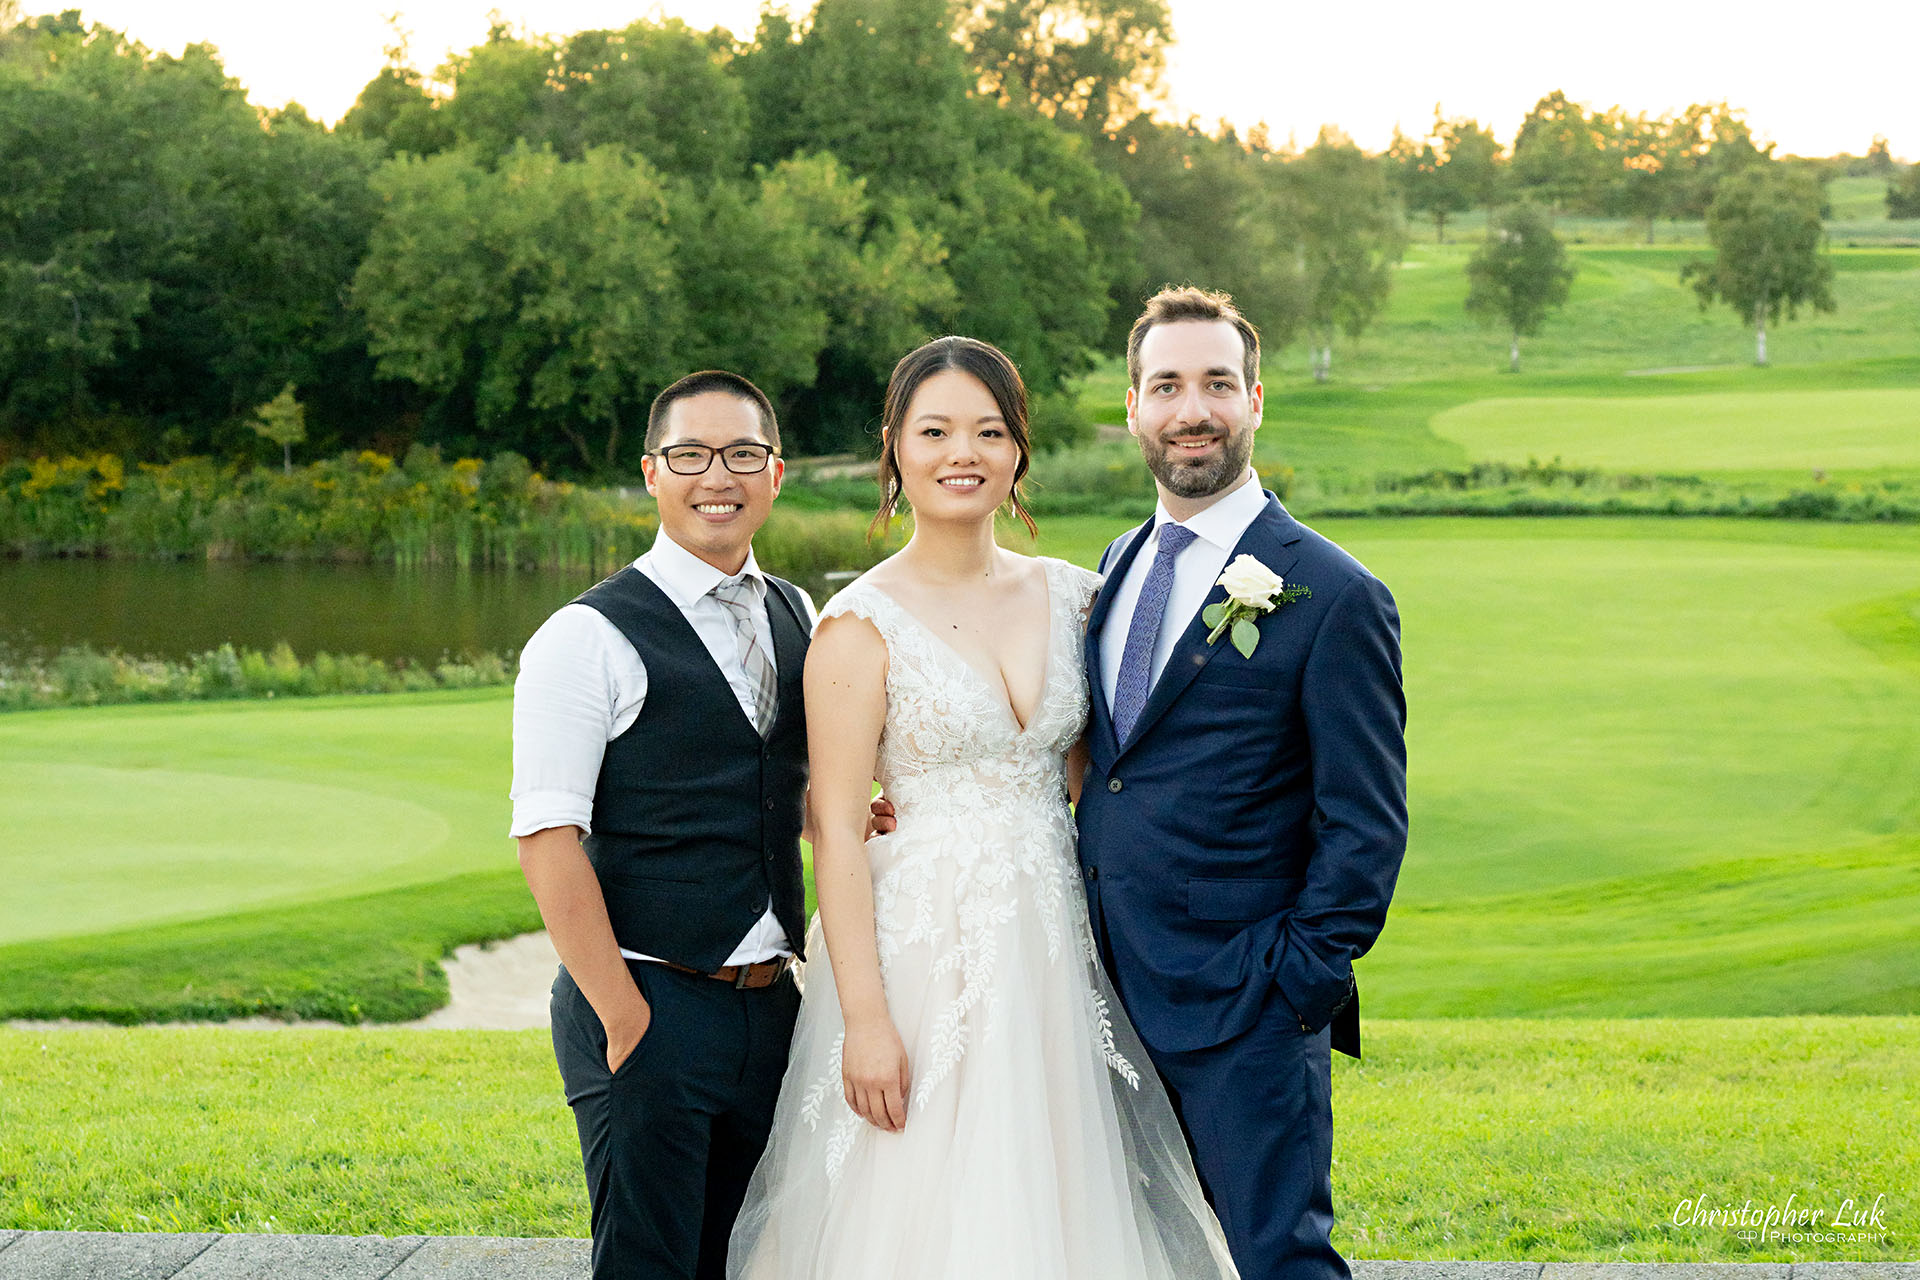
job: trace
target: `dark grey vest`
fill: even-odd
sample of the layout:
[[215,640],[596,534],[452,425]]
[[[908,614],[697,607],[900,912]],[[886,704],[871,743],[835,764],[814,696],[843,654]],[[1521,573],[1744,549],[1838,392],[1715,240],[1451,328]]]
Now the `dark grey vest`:
[[634,724],[607,745],[596,788],[591,833],[583,843],[599,881],[616,939],[624,948],[705,971],[719,968],[771,903],[797,955],[804,943],[805,911],[800,847],[807,769],[802,673],[809,636],[796,587],[770,576],[767,604],[778,684],[777,717],[764,741],[747,717],[721,671],[681,610],[645,575],[630,565],[576,598],[609,619],[641,655],[648,677],[646,698]]

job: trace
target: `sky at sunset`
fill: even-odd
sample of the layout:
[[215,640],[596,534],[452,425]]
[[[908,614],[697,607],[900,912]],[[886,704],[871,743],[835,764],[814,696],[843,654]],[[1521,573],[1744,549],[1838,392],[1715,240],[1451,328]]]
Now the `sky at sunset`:
[[[1913,51],[1920,46],[1920,4],[1912,0],[1835,0],[1819,5],[1709,0],[1687,5],[1556,5],[1474,0],[1437,4],[1393,0],[1311,4],[1262,0],[1172,0],[1176,35],[1163,114],[1268,124],[1275,140],[1308,143],[1324,122],[1338,124],[1369,150],[1384,148],[1395,125],[1423,134],[1437,101],[1449,116],[1476,116],[1507,142],[1534,101],[1556,87],[1589,107],[1621,106],[1655,114],[1722,99],[1744,109],[1757,134],[1796,154],[1862,153],[1876,132],[1888,135],[1895,155],[1920,160],[1920,101],[1913,93]],[[677,0],[648,4],[602,0],[351,0],[302,5],[236,0],[79,0],[85,19],[127,32],[151,48],[173,52],[194,41],[212,42],[257,104],[277,106],[293,98],[326,122],[336,120],[380,66],[392,35],[386,17],[399,9],[414,64],[429,72],[450,51],[484,40],[490,10],[534,31],[563,33],[667,15],[749,36],[760,0]],[[21,0],[22,12],[52,10],[77,0]]]

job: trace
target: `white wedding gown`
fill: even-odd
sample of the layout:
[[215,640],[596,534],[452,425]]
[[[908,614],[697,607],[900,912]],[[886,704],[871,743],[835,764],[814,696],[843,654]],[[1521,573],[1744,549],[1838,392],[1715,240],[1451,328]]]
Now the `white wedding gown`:
[[898,831],[868,841],[880,962],[889,1010],[908,1052],[908,1121],[897,1135],[871,1127],[844,1103],[840,1059],[844,1022],[819,924],[808,938],[805,992],[770,1141],[733,1232],[728,1271],[731,1280],[1197,1280],[1235,1275],[1220,1229],[1203,1199],[1172,1109],[1098,961],[1078,870],[1063,760],[1087,717],[1082,618],[1098,577],[1059,560],[1043,560],[1050,597],[1049,650],[1041,704],[1023,730],[1000,693],[881,589],[859,580],[834,597],[820,615],[857,614],[875,625],[890,652],[878,777],[897,812]]

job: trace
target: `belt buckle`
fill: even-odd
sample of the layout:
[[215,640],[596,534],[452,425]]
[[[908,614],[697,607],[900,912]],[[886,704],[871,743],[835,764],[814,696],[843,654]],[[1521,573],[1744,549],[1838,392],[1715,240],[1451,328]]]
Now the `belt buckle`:
[[749,989],[749,981],[754,966],[750,964],[742,964],[736,967],[736,973],[732,985],[737,990]]

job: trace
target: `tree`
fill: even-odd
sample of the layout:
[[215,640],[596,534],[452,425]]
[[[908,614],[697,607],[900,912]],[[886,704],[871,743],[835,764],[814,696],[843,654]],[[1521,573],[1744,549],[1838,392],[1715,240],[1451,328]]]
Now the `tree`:
[[1603,172],[1602,135],[1581,105],[1570,101],[1558,89],[1539,101],[1525,119],[1513,144],[1511,172],[1521,190],[1558,211],[1593,208]]
[[1437,242],[1445,244],[1445,221],[1450,214],[1493,204],[1498,178],[1499,142],[1473,119],[1444,119],[1437,105],[1432,130],[1425,140],[1408,139],[1396,129],[1386,157],[1409,213],[1424,213],[1434,220]]
[[1263,335],[1263,345],[1274,351],[1285,347],[1297,330],[1304,304],[1297,260],[1297,206],[1292,184],[1284,178],[1284,157],[1253,141],[1243,142],[1226,126],[1210,136],[1193,121],[1174,125],[1141,114],[1101,147],[1102,164],[1118,178],[1139,209],[1137,249],[1116,275],[1105,343],[1111,349],[1121,345],[1146,296],[1164,284],[1192,284],[1227,291]]
[[1665,157],[1665,139],[1672,122],[1669,118],[1651,119],[1643,113],[1629,116],[1616,105],[1601,117],[1604,169],[1607,175],[1603,207],[1611,214],[1640,221],[1645,225],[1645,243],[1653,244],[1656,219],[1670,206],[1672,178]]
[[295,397],[295,386],[289,381],[273,399],[256,407],[249,425],[256,434],[269,441],[281,445],[283,449],[283,473],[291,474],[291,446],[306,441],[305,409]]
[[1510,334],[1510,371],[1517,373],[1520,367],[1519,338],[1538,334],[1549,312],[1565,304],[1576,272],[1546,210],[1528,202],[1506,209],[1489,228],[1487,239],[1470,260],[1467,269],[1470,286],[1465,308],[1489,324],[1504,321]]
[[1920,162],[1908,166],[1904,175],[1888,183],[1886,195],[1888,217],[1894,219],[1911,219],[1920,218]]
[[[491,173],[466,150],[393,161],[375,182],[388,207],[354,281],[354,296],[366,317],[381,375],[410,381],[437,398],[435,416],[443,436],[478,425],[492,447],[552,458],[554,437],[571,445],[578,465],[603,476],[622,468],[649,395],[685,371],[678,356],[686,324],[668,230],[668,203],[661,179],[643,159],[598,147],[574,163],[518,143]],[[479,441],[454,439],[453,444],[479,449]]]
[[355,366],[363,335],[343,296],[375,216],[368,180],[373,151],[355,139],[327,134],[296,108],[264,113],[250,105],[207,46],[190,46],[177,57],[161,55],[71,14],[22,23],[0,37],[0,168],[11,180],[0,184],[0,432],[59,435],[59,447],[111,447],[140,456],[245,446],[245,416],[284,383],[341,388],[336,401],[352,400],[370,371]]
[[429,156],[447,148],[455,142],[448,123],[427,91],[423,77],[415,68],[389,64],[364,86],[354,104],[335,127],[339,133],[373,142],[386,154],[407,153]]
[[1305,320],[1314,380],[1325,381],[1330,374],[1333,336],[1336,330],[1357,338],[1383,305],[1404,247],[1404,235],[1387,188],[1383,161],[1365,156],[1343,133],[1324,128],[1313,146],[1286,167],[1298,208],[1299,256],[1305,296]]
[[1707,215],[1707,231],[1716,254],[1712,261],[1696,260],[1682,269],[1682,280],[1691,280],[1703,310],[1719,299],[1756,327],[1756,365],[1767,365],[1766,324],[1778,321],[1783,309],[1790,320],[1802,305],[1829,312],[1835,307],[1831,292],[1833,267],[1823,251],[1820,186],[1809,174],[1773,166],[1745,168],[1722,181]]
[[1425,140],[1411,139],[1402,134],[1396,126],[1386,157],[1408,215],[1426,215],[1433,219],[1437,244],[1444,244],[1445,223],[1449,214],[1465,210],[1468,206],[1460,194],[1449,182],[1444,170],[1444,162],[1431,135]]
[[983,95],[1002,104],[1025,107],[1091,134],[1103,134],[1148,108],[1159,95],[1166,51],[1174,40],[1168,0],[973,0],[961,9],[958,30]]
[[540,117],[524,136],[535,146],[547,141],[563,158],[576,159],[592,146],[616,145],[643,156],[661,173],[715,180],[744,176],[748,137],[748,103],[742,84],[726,67],[732,56],[732,39],[723,31],[698,33],[676,18],[655,22],[634,22],[622,30],[590,30],[571,35],[558,48],[552,80],[558,87],[543,98]]
[[1492,131],[1469,118],[1453,118],[1440,125],[1439,136],[1445,148],[1445,164],[1451,183],[1466,199],[1468,207],[1491,208],[1498,199],[1503,165],[1500,145]]
[[679,359],[688,367],[724,367],[751,377],[781,408],[795,452],[829,452],[861,443],[858,436],[837,433],[846,423],[820,415],[818,397],[812,396],[827,352],[841,372],[856,368],[881,381],[901,353],[923,339],[933,317],[951,309],[956,298],[940,241],[900,215],[876,217],[862,179],[850,177],[831,155],[791,156],[763,175],[759,183],[677,184],[671,198],[674,253],[688,323]]

